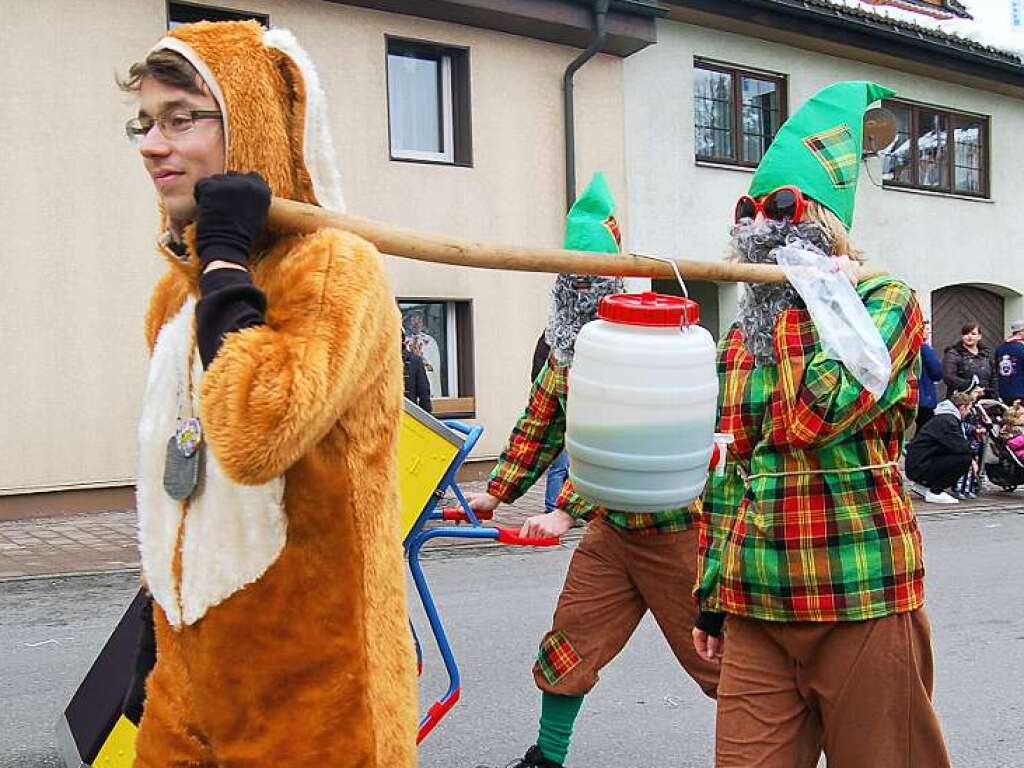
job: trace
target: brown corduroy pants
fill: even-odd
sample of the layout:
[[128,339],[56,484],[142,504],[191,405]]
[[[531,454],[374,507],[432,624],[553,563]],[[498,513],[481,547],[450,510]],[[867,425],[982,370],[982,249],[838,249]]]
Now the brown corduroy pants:
[[695,576],[697,529],[667,533],[645,533],[624,531],[599,518],[591,521],[571,560],[549,633],[543,638],[533,677],[541,691],[563,695],[586,695],[598,681],[599,671],[621,651],[649,609],[680,664],[708,696],[715,696],[720,668],[696,655],[691,637],[698,609],[691,592]]
[[930,628],[924,609],[867,621],[827,623],[775,623],[730,615],[726,623],[725,648],[718,699],[716,750],[716,768],[814,768],[823,749],[830,768],[950,768],[949,757],[931,699],[933,675]]

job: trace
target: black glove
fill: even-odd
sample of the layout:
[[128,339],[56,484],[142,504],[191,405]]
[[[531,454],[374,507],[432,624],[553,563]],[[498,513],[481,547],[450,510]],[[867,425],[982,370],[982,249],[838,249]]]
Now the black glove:
[[697,628],[704,631],[709,635],[713,637],[717,637],[721,636],[726,616],[724,613],[719,613],[709,612],[701,610],[695,623]]
[[201,179],[195,186],[194,193],[198,211],[196,225],[196,245],[203,270],[213,260],[222,260],[246,266],[253,243],[264,228],[271,199],[271,191],[265,180],[257,173],[242,174],[231,172]]

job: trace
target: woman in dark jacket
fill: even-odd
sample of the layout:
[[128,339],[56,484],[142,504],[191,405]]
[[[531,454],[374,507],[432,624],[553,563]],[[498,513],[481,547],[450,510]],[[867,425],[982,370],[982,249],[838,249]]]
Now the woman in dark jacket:
[[961,341],[945,349],[943,361],[943,379],[946,385],[946,398],[956,391],[965,391],[971,388],[972,378],[977,376],[977,384],[985,390],[985,396],[994,396],[995,392],[994,366],[992,352],[988,347],[981,344],[981,330],[977,323],[972,322],[963,325]]
[[432,405],[430,387],[424,364],[421,358],[406,347],[406,337],[403,329],[402,338],[402,349],[404,384],[404,396],[427,412],[432,414]]

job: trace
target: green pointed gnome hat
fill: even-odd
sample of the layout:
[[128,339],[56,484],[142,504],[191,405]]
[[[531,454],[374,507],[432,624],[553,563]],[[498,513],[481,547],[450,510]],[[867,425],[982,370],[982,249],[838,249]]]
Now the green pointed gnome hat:
[[598,252],[618,253],[620,249],[620,237],[618,225],[613,215],[615,204],[603,172],[598,171],[594,175],[587,187],[577,198],[567,216],[564,249]]
[[758,167],[749,190],[750,197],[760,197],[782,186],[792,185],[835,213],[849,230],[852,225],[856,190],[862,155],[864,113],[872,103],[893,96],[895,91],[870,81],[843,81],[825,87],[810,98],[783,124]]

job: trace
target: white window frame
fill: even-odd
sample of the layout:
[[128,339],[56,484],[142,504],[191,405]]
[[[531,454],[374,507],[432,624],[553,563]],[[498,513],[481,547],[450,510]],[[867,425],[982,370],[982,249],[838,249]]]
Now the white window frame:
[[456,301],[445,301],[446,327],[446,340],[448,352],[447,357],[448,367],[447,371],[449,398],[457,398],[461,396],[458,385],[459,375],[459,357],[458,352],[457,313]]
[[[442,119],[441,126],[443,152],[434,152],[396,148],[390,123],[391,119],[389,102],[389,132],[390,154],[393,159],[448,163],[454,163],[454,121],[452,83],[452,58],[450,54],[442,53],[438,56],[441,69],[441,101]],[[390,52],[387,63],[390,67]]]

